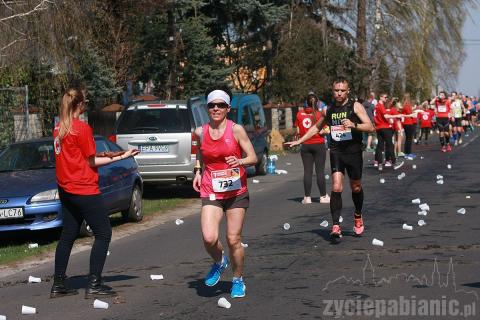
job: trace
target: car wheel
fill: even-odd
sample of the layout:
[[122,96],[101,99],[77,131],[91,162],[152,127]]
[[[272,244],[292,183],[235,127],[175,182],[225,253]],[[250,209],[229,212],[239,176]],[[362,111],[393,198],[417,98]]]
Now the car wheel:
[[122,211],[122,216],[125,221],[134,222],[138,222],[142,220],[143,219],[142,202],[142,191],[140,187],[136,184],[133,189],[129,208],[126,210]]
[[93,236],[93,232],[89,225],[86,224],[86,221],[83,221],[82,226],[81,224],[80,230],[79,232],[81,237],[91,237]]
[[265,150],[262,154],[262,155],[259,162],[257,163],[256,168],[256,174],[259,175],[266,175],[267,173],[267,153]]

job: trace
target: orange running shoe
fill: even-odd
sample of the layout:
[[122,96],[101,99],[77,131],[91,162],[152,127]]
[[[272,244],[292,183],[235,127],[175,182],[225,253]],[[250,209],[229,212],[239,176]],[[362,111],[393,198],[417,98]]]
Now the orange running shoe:
[[333,238],[341,238],[342,236],[341,229],[339,225],[334,224],[332,228],[332,230],[330,234],[330,237]]
[[359,236],[363,234],[364,230],[364,226],[362,216],[358,217],[355,217],[354,215],[354,226],[353,230],[355,234],[355,235]]

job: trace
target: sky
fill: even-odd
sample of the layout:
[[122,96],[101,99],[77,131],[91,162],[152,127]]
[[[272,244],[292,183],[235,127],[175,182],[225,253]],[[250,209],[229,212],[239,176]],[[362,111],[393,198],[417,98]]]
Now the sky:
[[[466,56],[458,76],[458,85],[457,90],[463,92],[468,95],[480,96],[480,8],[470,10],[471,17],[467,19],[464,26],[462,35],[465,42],[465,48]],[[470,40],[476,40],[474,41],[468,41]]]

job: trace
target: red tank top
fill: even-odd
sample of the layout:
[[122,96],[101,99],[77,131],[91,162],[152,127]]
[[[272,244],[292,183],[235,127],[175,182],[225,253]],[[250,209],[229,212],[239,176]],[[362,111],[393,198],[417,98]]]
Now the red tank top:
[[238,158],[242,158],[242,151],[240,146],[234,136],[233,131],[234,121],[228,120],[223,136],[217,140],[212,139],[209,132],[210,127],[208,123],[203,126],[203,137],[200,149],[204,166],[204,171],[202,176],[202,180],[200,196],[203,198],[209,198],[213,200],[229,199],[247,192],[247,177],[246,172],[243,166],[237,167],[232,167],[226,163],[225,157],[234,156]]

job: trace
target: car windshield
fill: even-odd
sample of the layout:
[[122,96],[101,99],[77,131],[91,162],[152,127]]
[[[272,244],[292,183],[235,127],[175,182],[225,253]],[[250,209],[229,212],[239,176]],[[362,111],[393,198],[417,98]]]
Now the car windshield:
[[36,142],[31,142],[15,144],[10,145],[0,153],[0,172],[17,171],[43,169],[55,168],[55,155],[52,141],[38,141]]
[[153,133],[174,133],[189,132],[191,128],[187,109],[171,108],[162,108],[142,109],[132,109],[125,112],[120,119],[117,129],[117,134],[130,134]]

